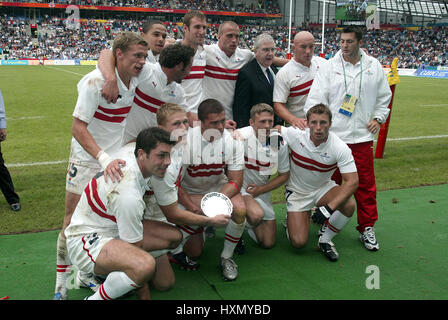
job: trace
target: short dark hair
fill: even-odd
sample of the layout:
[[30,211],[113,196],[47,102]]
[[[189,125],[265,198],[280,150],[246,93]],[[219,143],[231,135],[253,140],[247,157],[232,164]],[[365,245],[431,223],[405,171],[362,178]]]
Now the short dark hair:
[[357,40],[360,41],[363,39],[363,34],[362,30],[358,27],[357,26],[353,26],[349,25],[350,26],[346,26],[342,29],[341,33],[354,33]]
[[208,117],[208,115],[213,113],[218,114],[224,112],[224,108],[222,104],[218,100],[214,99],[206,99],[199,104],[198,109],[198,114],[197,114],[200,121],[204,122]]
[[136,144],[134,152],[135,157],[139,156],[138,155],[138,149],[142,149],[147,155],[161,143],[173,146],[176,144],[176,141],[172,141],[170,137],[170,133],[164,130],[157,127],[151,127],[141,131],[138,135],[136,139]]
[[330,123],[332,122],[332,113],[330,109],[325,105],[321,103],[312,107],[307,111],[306,116],[308,122],[311,115],[312,114],[324,114],[328,115]]
[[160,53],[159,62],[162,67],[171,68],[175,67],[182,62],[185,68],[191,61],[195,54],[195,50],[188,46],[183,45],[180,43],[176,43],[171,45],[166,46]]
[[159,24],[164,26],[163,22],[162,22],[158,20],[148,20],[143,24],[142,31],[145,35],[153,26],[154,25]]
[[251,108],[250,113],[250,118],[254,120],[256,114],[260,114],[264,112],[266,112],[272,115],[274,115],[274,111],[272,107],[268,104],[264,103],[258,103]]

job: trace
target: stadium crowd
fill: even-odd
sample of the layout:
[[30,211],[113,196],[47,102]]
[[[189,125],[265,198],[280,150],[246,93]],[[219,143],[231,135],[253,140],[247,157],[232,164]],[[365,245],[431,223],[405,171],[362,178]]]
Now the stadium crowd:
[[184,1],[176,0],[131,0],[127,1],[119,0],[26,0],[16,1],[11,0],[5,2],[23,2],[46,3],[77,5],[111,6],[128,7],[160,8],[163,9],[187,9],[219,11],[228,11],[266,13],[275,14],[280,12],[277,0],[253,0],[253,2],[249,4],[237,4],[232,1],[224,0],[211,1],[201,0],[188,0]]
[[[35,39],[27,29],[30,21],[24,18],[12,17],[5,14],[0,19],[1,32],[0,39],[0,47],[9,59],[37,58],[42,59],[83,59],[88,60],[97,59],[101,49],[109,46],[109,42],[121,31],[131,31],[138,32],[143,25],[143,21],[131,20],[110,20],[105,23],[91,19],[82,22],[79,29],[67,27],[63,20],[57,17],[46,16],[37,22],[38,30]],[[378,59],[382,64],[387,65],[391,63],[394,57],[399,57],[399,68],[415,69],[422,65],[433,66],[448,66],[448,27],[436,27],[431,29],[421,27],[418,31],[405,29],[401,30],[370,30],[365,33],[365,47],[370,54]],[[253,48],[253,41],[258,34],[266,32],[273,36],[277,49],[277,55],[284,57],[288,51],[288,27],[282,26],[241,25],[241,46]],[[339,48],[338,31],[329,27],[325,32],[325,52],[326,58],[332,57]],[[182,38],[183,29],[174,22],[170,22],[167,26],[168,36],[175,38]],[[205,44],[217,43],[218,25],[211,25],[207,30]],[[310,30],[315,37],[317,43],[316,54],[320,53],[321,29]]]

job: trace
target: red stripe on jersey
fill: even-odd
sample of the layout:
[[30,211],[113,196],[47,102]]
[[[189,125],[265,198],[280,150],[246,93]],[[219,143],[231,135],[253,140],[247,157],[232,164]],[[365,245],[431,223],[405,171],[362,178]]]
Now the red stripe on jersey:
[[83,250],[86,251],[87,254],[93,263],[96,263],[92,256],[91,255],[89,251],[85,246],[86,246],[86,242],[84,238],[86,237],[82,237],[83,246]]
[[317,168],[313,166],[304,164],[295,159],[291,152],[291,159],[296,165],[308,170],[312,171],[325,172],[329,172],[336,169],[337,167],[337,165],[333,165],[335,166],[327,169],[325,169]]
[[206,65],[205,68],[206,69],[213,71],[227,73],[234,73],[238,74],[240,70],[241,69],[228,69],[220,67],[208,65]]
[[237,80],[237,76],[226,75],[218,74],[213,73],[205,71],[205,76],[209,76],[207,77],[223,80]]
[[97,191],[97,181],[94,177],[91,181],[92,186],[92,190],[93,196],[95,200],[100,207],[103,211],[107,211],[106,207],[105,206],[99,197]]
[[205,66],[192,66],[191,69],[191,71],[203,71],[205,70]]
[[197,231],[188,226],[179,226],[177,227],[190,235],[194,235],[195,233]]
[[131,107],[131,106],[115,109],[107,108],[101,107],[103,106],[98,106],[98,109],[102,111],[107,114],[116,115],[124,115],[128,113],[130,111]]
[[249,159],[248,157],[244,156],[244,160],[250,163],[255,163],[260,166],[266,167],[270,167],[270,162],[265,163],[254,159]]
[[307,95],[309,93],[310,89],[307,89],[307,90],[299,92],[293,93],[290,94],[289,97],[293,97],[303,95]]
[[331,168],[331,169],[337,166],[337,163],[331,164],[327,164],[321,163],[309,158],[302,156],[291,150],[291,154],[295,157],[300,160],[308,163],[313,164],[324,169],[327,168]]
[[95,112],[94,117],[95,118],[96,118],[103,121],[116,123],[120,123],[125,120],[125,117],[114,117],[108,116],[104,114],[99,112]]
[[166,102],[159,100],[144,93],[140,90],[137,87],[135,92],[137,96],[146,102],[156,105],[159,107]]
[[218,171],[208,171],[194,172],[188,169],[187,170],[188,174],[192,177],[206,177],[214,175],[219,175],[223,173],[223,171],[222,169]]
[[179,187],[181,182],[182,174],[183,167],[181,167],[176,181],[175,184],[176,187]]
[[304,89],[311,86],[313,82],[313,80],[311,80],[309,81],[304,83],[297,86],[291,88],[290,91],[296,91]]
[[[104,218],[108,219],[116,223],[116,218],[103,212],[99,209],[96,207],[91,198],[90,193],[90,184],[88,184],[84,191],[87,197],[87,199],[88,203],[92,210],[100,216]],[[95,188],[93,191],[95,198],[95,192],[97,192]]]
[[200,79],[204,78],[205,74],[203,73],[197,73],[193,74],[189,74],[186,78],[185,76],[184,80],[195,79]]
[[140,107],[145,109],[153,113],[156,113],[158,109],[149,105],[148,105],[141,101],[136,97],[134,99],[134,103]]

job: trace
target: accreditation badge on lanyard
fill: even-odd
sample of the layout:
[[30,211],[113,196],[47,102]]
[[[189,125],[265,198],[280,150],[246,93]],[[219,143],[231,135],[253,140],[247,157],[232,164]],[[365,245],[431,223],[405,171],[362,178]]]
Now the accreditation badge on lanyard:
[[[356,107],[356,104],[358,100],[358,98],[354,96],[347,93],[347,84],[344,63],[341,56],[341,59],[344,75],[345,92],[346,92],[345,96],[340,107],[339,112],[340,113],[348,117],[351,117]],[[360,59],[361,74],[360,72],[359,94],[359,97],[361,93],[362,73],[362,63]]]

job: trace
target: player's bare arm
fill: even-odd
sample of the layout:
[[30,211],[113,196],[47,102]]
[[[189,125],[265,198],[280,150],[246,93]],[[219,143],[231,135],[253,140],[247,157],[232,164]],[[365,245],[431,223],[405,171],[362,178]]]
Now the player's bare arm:
[[105,82],[102,89],[102,94],[103,98],[107,100],[108,103],[116,103],[119,93],[115,71],[115,67],[116,61],[111,49],[103,49],[100,53],[98,61],[98,67],[105,79]]
[[295,128],[299,128],[299,129],[303,130],[308,126],[305,118],[298,118],[296,117],[287,109],[285,104],[283,103],[278,102],[274,102],[274,108],[275,112],[279,117],[283,119],[288,123]]
[[240,193],[240,189],[242,185],[244,175],[244,171],[242,170],[228,170],[227,176],[228,178],[228,183],[227,183],[221,188],[220,192],[224,194],[230,199],[236,195]]
[[261,186],[254,184],[248,184],[246,190],[246,192],[253,196],[251,197],[256,197],[260,195],[276,189],[282,185],[288,180],[289,176],[289,172],[284,172],[286,173],[278,173],[278,174],[275,178],[271,180],[266,184]]
[[107,183],[107,177],[111,178],[113,182],[120,180],[123,174],[121,170],[121,166],[123,166],[127,163],[123,160],[119,159],[113,159],[102,150],[98,145],[90,133],[87,128],[87,123],[77,118],[74,118],[72,129],[72,135],[80,144],[91,156],[98,160],[105,174],[105,180]]
[[216,216],[212,218],[206,216],[193,213],[189,211],[180,209],[177,202],[166,206],[159,206],[169,222],[181,225],[209,226],[220,227],[226,226],[230,219],[230,215],[225,214],[221,214]]

